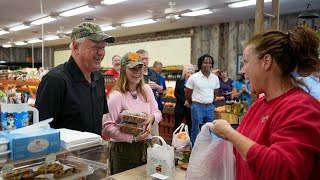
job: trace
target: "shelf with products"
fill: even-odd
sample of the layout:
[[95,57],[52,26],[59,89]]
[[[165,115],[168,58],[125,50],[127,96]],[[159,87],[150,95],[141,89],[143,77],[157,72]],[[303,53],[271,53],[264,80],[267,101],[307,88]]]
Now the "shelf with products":
[[[31,81],[13,80],[6,80],[0,79],[0,89],[1,89],[5,91],[9,89],[15,88],[19,91],[25,92],[29,92],[31,98],[35,99],[35,94],[40,83],[40,81]],[[115,83],[105,83],[105,87],[107,91],[109,91],[114,87]]]
[[35,63],[27,62],[12,62],[0,61],[0,69],[4,69],[17,70],[21,68],[29,67],[30,69],[33,65],[35,67],[33,68],[38,68],[42,67],[42,63],[40,62],[33,62]]
[[183,66],[181,65],[172,65],[164,67],[161,74],[164,76],[167,81],[174,81],[182,77]]

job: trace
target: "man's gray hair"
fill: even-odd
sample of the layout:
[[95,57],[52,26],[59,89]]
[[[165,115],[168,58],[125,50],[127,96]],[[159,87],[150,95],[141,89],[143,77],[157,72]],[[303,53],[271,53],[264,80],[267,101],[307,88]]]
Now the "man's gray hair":
[[82,38],[77,39],[70,43],[69,47],[72,51],[73,47],[73,43],[75,42],[81,44],[79,43],[85,42],[83,41],[87,38],[84,37]]

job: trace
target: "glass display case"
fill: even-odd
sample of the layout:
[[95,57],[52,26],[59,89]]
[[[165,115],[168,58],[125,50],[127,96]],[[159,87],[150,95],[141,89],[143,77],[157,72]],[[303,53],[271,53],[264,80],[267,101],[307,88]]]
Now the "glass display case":
[[0,179],[8,180],[9,179],[17,179],[17,177],[24,179],[78,179],[84,177],[87,179],[97,180],[98,179],[108,179],[109,175],[109,144],[106,140],[102,144],[93,146],[84,147],[70,151],[62,149],[57,153],[39,157],[26,159],[17,161],[13,161],[9,159],[7,163],[1,163],[0,166],[2,169]]

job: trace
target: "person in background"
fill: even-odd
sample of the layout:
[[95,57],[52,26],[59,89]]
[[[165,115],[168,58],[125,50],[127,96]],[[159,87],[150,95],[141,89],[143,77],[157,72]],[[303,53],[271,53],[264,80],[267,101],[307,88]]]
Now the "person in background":
[[233,82],[233,88],[234,86],[232,93],[232,98],[236,97],[240,99],[245,100],[248,102],[248,108],[250,107],[251,103],[250,94],[251,96],[250,86],[250,82],[246,75],[242,74],[241,74],[239,79]]
[[189,135],[191,135],[192,124],[191,121],[191,113],[190,106],[186,105],[188,104],[185,98],[185,92],[186,84],[189,78],[193,73],[194,75],[195,70],[194,66],[192,64],[188,64],[184,66],[181,78],[176,80],[174,95],[176,98],[176,105],[174,109],[175,117],[175,121],[173,130],[175,130],[180,126],[183,121],[184,118],[185,120],[185,124],[187,124],[188,125]]
[[[108,104],[112,109],[110,108],[109,113],[104,115],[103,120],[103,134],[104,134],[111,138],[110,160],[111,164],[111,174],[114,174],[146,164],[147,160],[147,148],[150,142],[151,135],[150,132],[152,124],[158,124],[162,119],[162,115],[158,108],[158,106],[153,94],[152,90],[149,85],[146,85],[143,80],[143,64],[140,57],[137,53],[128,52],[122,57],[121,62],[120,75],[116,85],[111,92],[108,100]],[[148,119],[145,123],[146,131],[142,134],[135,136],[131,134],[120,132],[118,125],[123,122],[120,113],[125,110],[133,112],[145,113]]]
[[192,120],[191,139],[192,145],[194,145],[196,138],[199,133],[199,126],[200,126],[208,122],[212,122],[214,119],[214,108],[215,110],[214,101],[215,97],[217,97],[219,86],[220,88],[219,82],[219,78],[211,72],[211,68],[213,68],[213,57],[207,54],[205,54],[198,59],[198,67],[199,71],[196,73],[190,76],[187,82],[186,87],[186,106],[189,107],[191,106],[191,116]]
[[236,168],[236,179],[241,180],[271,179],[292,180],[299,180],[306,179],[313,180],[320,179],[320,103],[299,87],[298,81],[290,74],[296,69],[299,74],[310,74],[320,67],[320,62],[318,54],[319,40],[314,30],[305,26],[298,26],[286,33],[279,31],[270,31],[257,34],[250,39],[244,50],[244,65],[240,71],[249,78],[252,88],[257,94],[263,93],[266,95],[260,98],[253,104],[245,115],[238,129],[234,130],[226,120],[216,120],[209,125],[211,130],[218,136],[231,142],[235,146]]
[[[150,86],[154,94],[154,97],[156,101],[158,96],[158,95],[162,93],[163,87],[160,82],[159,76],[153,69],[149,68],[148,69],[149,61],[149,55],[147,51],[143,49],[140,49],[135,52],[138,53],[141,58],[144,65],[143,66],[143,74],[144,82]],[[159,129],[158,124],[155,124],[152,126],[151,133],[154,136],[159,136]],[[158,142],[155,138],[153,141],[154,142]]]
[[303,82],[306,84],[306,87],[304,86],[301,87],[312,96],[319,100],[320,100],[320,67],[319,70],[318,70],[314,72],[310,75],[306,77],[302,77]]
[[228,77],[228,73],[227,70],[221,70],[217,73],[219,74],[219,79],[220,87],[218,93],[218,97],[224,97],[224,98],[217,102],[216,105],[221,106],[226,104],[226,100],[231,100],[231,97],[233,86],[232,84],[234,81]]
[[113,68],[105,72],[104,75],[114,75],[114,78],[117,80],[119,76],[120,69],[120,65],[121,57],[118,55],[114,55],[112,58],[112,64]]
[[162,101],[162,97],[165,96],[166,92],[166,86],[165,79],[161,74],[163,66],[161,62],[159,61],[155,61],[153,65],[153,68],[154,70],[158,75],[160,82],[161,86],[162,84],[163,89],[162,91],[158,93],[157,100],[159,110],[162,112],[164,105],[163,107]]
[[74,28],[71,34],[72,43],[70,44],[71,52],[71,56],[67,62],[56,67],[51,70],[42,78],[37,91],[35,106],[39,111],[39,120],[44,120],[49,118],[53,118],[53,120],[50,124],[51,127],[56,129],[63,128],[91,132],[101,135],[102,131],[102,115],[108,112],[105,90],[103,75],[98,71],[101,66],[101,62],[105,55],[105,48],[108,43],[113,43],[115,38],[104,33],[97,24],[84,22],[78,25]]

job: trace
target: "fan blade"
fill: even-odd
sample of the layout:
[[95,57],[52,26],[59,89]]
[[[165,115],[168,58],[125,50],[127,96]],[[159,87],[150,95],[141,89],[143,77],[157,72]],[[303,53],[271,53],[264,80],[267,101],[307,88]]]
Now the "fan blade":
[[193,11],[189,9],[185,9],[183,10],[178,12],[177,14],[180,15],[186,13],[191,12]]

